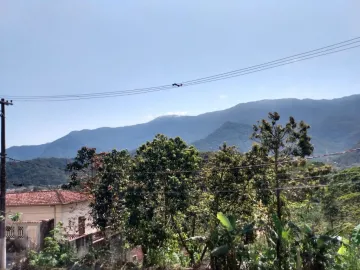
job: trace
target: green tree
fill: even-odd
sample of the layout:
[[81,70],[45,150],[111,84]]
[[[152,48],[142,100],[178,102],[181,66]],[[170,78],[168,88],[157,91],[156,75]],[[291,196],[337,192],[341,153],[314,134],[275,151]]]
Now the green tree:
[[77,188],[77,189],[82,187],[83,182],[87,181],[94,174],[93,167],[93,159],[96,154],[96,149],[94,148],[83,147],[77,151],[77,155],[72,163],[67,164],[66,170],[70,173],[70,179],[68,184],[63,186],[63,188]]
[[134,245],[141,245],[145,256],[145,264],[151,264],[147,257],[150,252],[162,247],[168,241],[173,238],[175,234],[182,247],[184,247],[189,255],[192,265],[195,262],[194,253],[185,241],[182,229],[187,229],[178,225],[186,216],[191,205],[197,199],[194,192],[197,183],[195,176],[199,167],[200,160],[198,151],[193,147],[187,145],[184,141],[179,138],[168,138],[163,135],[157,135],[154,140],[139,147],[136,153],[135,160],[135,166],[133,178],[133,185],[129,186],[126,198],[126,205],[130,214],[128,222],[128,232],[127,239]]
[[360,218],[360,212],[358,206],[360,202],[360,168],[357,167],[352,168],[340,171],[333,175],[330,179],[330,184],[322,201],[323,211],[326,219],[330,224],[331,228],[346,232],[350,232],[357,223]]
[[[304,157],[312,154],[314,148],[311,143],[311,139],[308,134],[309,125],[302,121],[298,124],[293,117],[290,117],[288,122],[284,125],[279,123],[280,115],[276,112],[268,114],[268,120],[264,119],[252,127],[254,131],[252,137],[253,140],[260,144],[261,148],[274,158],[273,167],[275,180],[276,198],[276,213],[279,220],[281,223],[282,213],[281,187],[282,178],[286,177],[287,165],[286,165],[290,160],[290,158],[295,156]],[[278,235],[276,243],[276,250],[278,266],[280,270],[282,267],[281,237]]]
[[68,183],[61,186],[64,189],[71,189],[80,190],[84,192],[90,193],[98,178],[96,176],[98,172],[102,170],[103,166],[103,162],[104,156],[108,153],[102,152],[97,154],[95,148],[83,147],[77,151],[77,155],[73,161],[67,165],[66,169],[70,174],[70,178]]
[[[202,181],[205,191],[199,198],[203,201],[202,205],[199,209],[198,214],[202,216],[202,219],[207,221],[203,225],[204,233],[213,235],[213,237],[208,237],[206,247],[212,250],[218,242],[218,225],[219,221],[216,213],[221,212],[227,215],[231,215],[237,223],[241,226],[253,221],[255,213],[254,209],[256,196],[254,189],[253,177],[249,176],[249,171],[243,169],[248,165],[246,156],[237,151],[235,147],[228,147],[225,143],[207,161],[202,170]],[[237,243],[242,242],[243,239],[237,239]],[[212,255],[212,261],[217,260]]]
[[[231,213],[236,214],[239,212],[248,211],[243,207],[239,206],[248,194],[246,188],[248,187],[247,180],[242,173],[240,167],[242,163],[243,156],[234,147],[230,147],[224,144],[209,160],[203,169],[204,173],[203,177],[207,193],[211,195],[210,200],[210,207],[211,215],[216,221],[216,214],[221,211],[226,214]],[[251,213],[251,208],[247,210]]]
[[109,226],[114,230],[118,231],[120,229],[124,226],[123,222],[128,215],[125,202],[126,194],[131,183],[131,178],[133,170],[133,161],[128,151],[121,151],[113,150],[102,157],[101,167],[96,176],[96,180],[90,192],[92,196],[93,200],[90,205],[92,209],[92,214],[95,225],[103,230]]

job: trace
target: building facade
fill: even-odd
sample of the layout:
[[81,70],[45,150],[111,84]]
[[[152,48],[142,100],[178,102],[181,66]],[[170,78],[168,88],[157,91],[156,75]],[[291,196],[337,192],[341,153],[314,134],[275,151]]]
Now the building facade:
[[90,214],[89,197],[81,193],[67,190],[47,190],[45,191],[23,192],[9,192],[6,196],[6,204],[7,220],[6,218],[7,230],[11,230],[11,224],[14,223],[9,217],[10,214],[20,213],[20,219],[15,223],[34,224],[46,220],[54,220],[54,224],[62,223],[65,231],[68,235],[70,239],[78,237],[86,234],[90,234],[96,232],[96,229],[92,227],[92,219]]

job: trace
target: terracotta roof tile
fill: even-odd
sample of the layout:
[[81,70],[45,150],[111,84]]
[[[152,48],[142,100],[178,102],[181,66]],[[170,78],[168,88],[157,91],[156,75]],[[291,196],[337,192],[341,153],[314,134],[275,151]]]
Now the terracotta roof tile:
[[65,190],[51,190],[47,191],[25,192],[14,193],[16,192],[6,194],[6,206],[41,205],[51,205],[66,204],[85,201],[89,198],[84,194],[77,192]]

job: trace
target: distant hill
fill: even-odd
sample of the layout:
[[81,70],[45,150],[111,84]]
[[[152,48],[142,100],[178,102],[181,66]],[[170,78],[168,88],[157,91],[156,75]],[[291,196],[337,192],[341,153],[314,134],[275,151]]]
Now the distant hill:
[[6,165],[7,173],[7,178],[8,188],[15,188],[20,185],[21,186],[37,186],[60,185],[68,182],[67,176],[65,170],[67,162],[67,159],[53,158],[39,158],[37,159],[29,160],[25,162],[18,162],[8,161]]
[[193,145],[201,151],[214,151],[218,150],[220,145],[221,145],[225,142],[231,146],[236,146],[241,152],[247,151],[251,148],[252,142],[250,139],[250,135],[252,134],[252,127],[249,125],[231,122],[226,122],[218,128],[203,139],[194,142]]
[[[333,161],[336,162],[337,166],[342,168],[354,166],[360,166],[360,151],[355,151],[353,152],[349,152],[339,156],[334,159]],[[352,147],[353,149],[360,148],[360,140],[357,144]]]
[[[34,187],[42,187],[60,185],[68,182],[68,175],[65,171],[66,165],[70,160],[62,158],[38,158],[31,160],[27,160],[24,162],[15,162],[11,161],[7,162],[7,180],[9,189],[18,188],[18,186],[25,187],[33,186]],[[194,142],[193,145],[199,149],[204,159],[211,151],[217,151],[224,141],[231,146],[235,146],[242,152],[249,150],[251,146],[252,142],[249,138],[252,132],[252,126],[230,122],[226,122],[205,138]],[[344,168],[360,165],[360,151],[350,152],[329,160],[322,159],[322,161],[327,162],[328,161],[337,167]],[[360,148],[360,142],[352,147],[355,148]]]
[[[265,100],[239,104],[226,110],[211,112],[195,116],[173,116],[161,117],[147,123],[130,126],[114,128],[100,128],[93,130],[74,131],[63,137],[50,143],[36,146],[26,146],[10,147],[7,151],[8,156],[19,159],[30,159],[40,157],[74,157],[77,150],[83,146],[95,147],[100,151],[107,151],[115,148],[133,150],[143,143],[152,139],[156,134],[161,133],[171,137],[179,136],[189,143],[199,143],[199,140],[205,140],[226,122],[238,123],[244,125],[254,125],[256,121],[267,117],[267,113],[271,111],[279,112],[283,121],[287,120],[289,116],[294,116],[296,120],[304,120],[312,126],[310,133],[317,153],[322,153],[334,151],[339,151],[352,146],[360,140],[360,95],[346,97],[332,100],[291,99]],[[223,139],[220,135],[216,140],[218,142],[229,139],[226,134]],[[209,147],[214,147],[214,143],[208,143]]]
[[48,144],[43,144],[41,145],[19,146],[10,147],[7,151],[8,156],[9,156],[16,159],[26,160],[33,159],[39,157],[43,155],[45,149],[47,148]]

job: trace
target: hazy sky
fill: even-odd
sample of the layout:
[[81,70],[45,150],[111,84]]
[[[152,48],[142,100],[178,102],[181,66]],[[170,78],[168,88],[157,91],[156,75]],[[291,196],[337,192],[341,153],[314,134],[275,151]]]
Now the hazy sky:
[[[360,2],[356,0],[253,1],[176,0],[148,1],[86,1],[0,0],[0,95],[43,95],[84,93],[121,90],[162,85],[215,74],[258,64],[352,38],[360,35]],[[157,116],[168,114],[195,114],[227,108],[239,103],[261,99],[289,97],[306,98],[331,98],[360,93],[360,48],[345,52],[228,80],[168,91],[136,96],[66,102],[36,103],[17,102],[11,107],[7,107],[7,146],[45,143],[65,135],[73,130],[90,129],[106,126],[116,127],[148,121]]]

